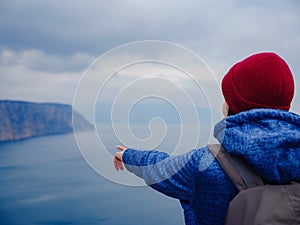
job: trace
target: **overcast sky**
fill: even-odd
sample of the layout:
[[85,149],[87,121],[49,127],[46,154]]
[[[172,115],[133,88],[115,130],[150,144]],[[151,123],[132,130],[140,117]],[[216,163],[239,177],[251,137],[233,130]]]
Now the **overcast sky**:
[[0,5],[0,99],[13,99],[43,102],[53,102],[72,103],[76,87],[84,71],[97,57],[118,46],[130,42],[144,40],[161,40],[173,42],[183,46],[195,52],[209,65],[220,83],[223,75],[234,63],[256,52],[269,51],[276,52],[286,59],[292,70],[296,81],[296,92],[293,110],[300,114],[300,65],[299,61],[300,51],[299,45],[300,41],[300,3],[296,0],[265,0],[243,1],[234,0],[214,1],[206,0],[202,1],[146,0],[98,1],[49,1],[29,0],[25,1],[9,0],[1,0]]

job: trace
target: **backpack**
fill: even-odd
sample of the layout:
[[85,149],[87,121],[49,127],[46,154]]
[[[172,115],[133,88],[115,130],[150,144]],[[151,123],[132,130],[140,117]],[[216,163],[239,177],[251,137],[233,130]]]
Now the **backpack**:
[[230,155],[226,152],[222,146],[218,144],[207,145],[208,148],[218,161],[223,169],[235,185],[239,192],[230,203],[227,212],[225,225],[300,225],[300,184],[295,182],[284,185],[273,185],[265,184],[262,179],[254,171],[242,158]]

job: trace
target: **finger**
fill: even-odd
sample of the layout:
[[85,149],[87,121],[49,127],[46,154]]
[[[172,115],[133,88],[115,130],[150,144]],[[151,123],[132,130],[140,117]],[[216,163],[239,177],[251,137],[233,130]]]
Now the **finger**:
[[119,169],[118,164],[118,160],[116,158],[115,156],[113,160],[114,166],[117,172]]
[[118,156],[116,154],[115,156],[115,163],[117,171],[119,171],[121,167],[120,168],[120,163],[122,163]]
[[124,169],[123,162],[119,161],[118,163],[119,169],[123,171]]
[[123,164],[119,161],[117,161],[118,170],[123,170],[121,168],[121,164]]
[[126,150],[126,147],[118,145],[117,144],[117,149],[121,150],[122,151]]
[[116,152],[115,154],[115,158],[119,161],[122,161],[122,152]]
[[123,146],[119,146],[118,144],[117,149],[121,151],[125,150],[125,147]]

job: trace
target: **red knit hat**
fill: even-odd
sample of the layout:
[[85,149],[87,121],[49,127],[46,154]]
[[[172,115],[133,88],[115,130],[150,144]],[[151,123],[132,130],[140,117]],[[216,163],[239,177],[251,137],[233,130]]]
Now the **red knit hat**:
[[226,102],[233,113],[237,113],[256,108],[269,108],[287,110],[288,112],[294,93],[294,82],[292,74],[286,62],[275,53],[258,53],[260,54],[255,54],[234,65],[227,73],[224,77],[222,83],[222,91]]

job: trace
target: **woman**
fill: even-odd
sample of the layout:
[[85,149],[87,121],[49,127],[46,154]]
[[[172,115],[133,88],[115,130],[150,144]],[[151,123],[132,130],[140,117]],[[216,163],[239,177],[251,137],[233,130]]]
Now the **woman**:
[[[222,79],[222,91],[226,102],[223,107],[224,119],[215,126],[214,135],[226,150],[230,154],[242,156],[267,183],[281,184],[300,179],[300,116],[289,111],[294,92],[294,83],[292,74],[286,62],[275,53],[260,53],[251,56],[234,65]],[[158,191],[171,197],[179,199],[185,215],[185,223],[189,225],[202,224],[216,225],[224,224],[227,209],[230,202],[238,192],[231,181],[206,147],[194,150],[179,156],[170,156],[166,153],[157,151],[141,151],[118,146],[119,152],[115,153],[114,162],[116,170],[123,170],[125,165],[126,169],[144,179],[147,184]]]

